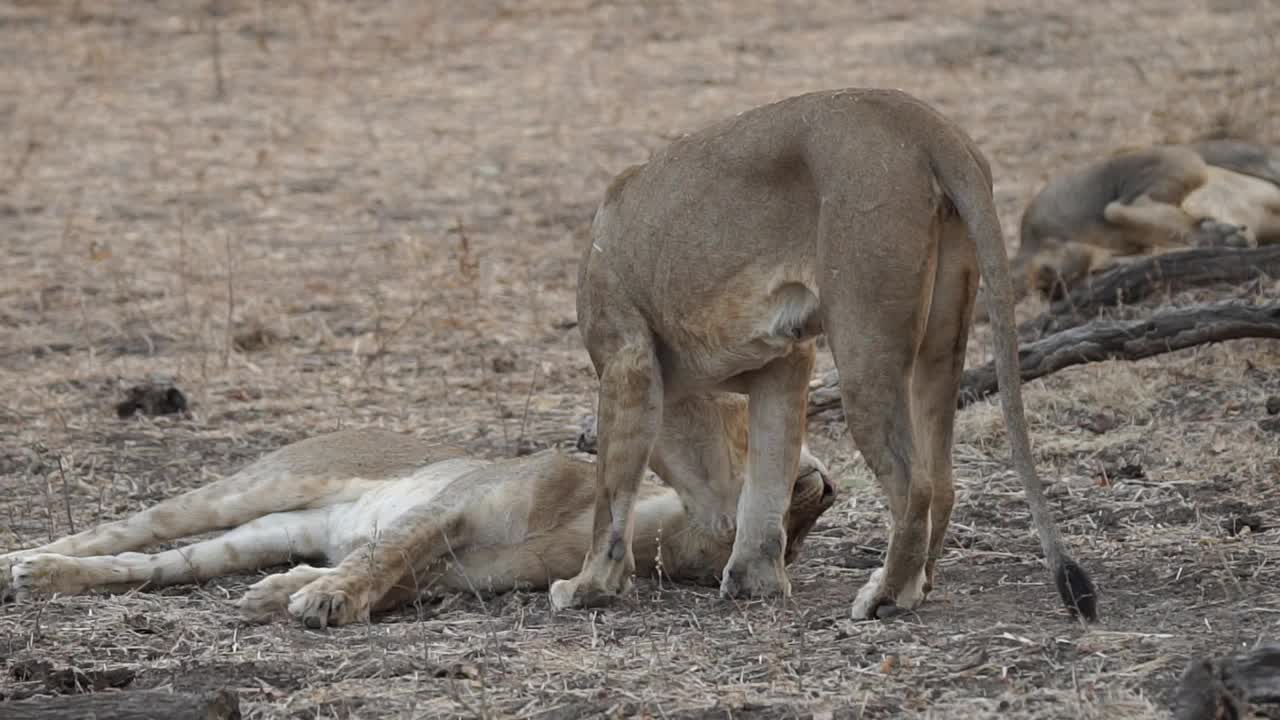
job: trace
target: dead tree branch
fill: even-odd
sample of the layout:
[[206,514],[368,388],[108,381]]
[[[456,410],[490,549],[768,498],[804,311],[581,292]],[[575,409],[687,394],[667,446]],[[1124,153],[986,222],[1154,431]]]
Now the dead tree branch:
[[1262,277],[1280,278],[1280,245],[1270,245],[1255,249],[1200,248],[1152,256],[1122,264],[1094,276],[1075,289],[1066,297],[1054,302],[1044,314],[1019,326],[1019,335],[1024,338],[1035,338],[1079,326],[1094,319],[1104,308],[1138,302],[1153,295],[1221,284],[1240,284]]
[[134,691],[55,696],[0,703],[0,716],[10,720],[49,720],[69,718],[96,718],[103,720],[239,720],[241,714],[237,697],[233,692],[223,690],[200,695],[191,695],[152,691]]
[[1215,660],[1204,658],[1192,658],[1182,676],[1172,701],[1174,720],[1212,720],[1218,718],[1245,718],[1250,703],[1280,703],[1280,643],[1271,643],[1249,653]]
[[[1113,359],[1134,361],[1195,346],[1243,338],[1280,338],[1280,301],[1257,305],[1241,301],[1225,301],[1206,305],[1160,310],[1146,320],[1120,321],[1100,319],[1055,334],[1034,342],[1022,344],[1020,350],[1021,375],[1024,382],[1045,376],[1071,366]],[[998,389],[993,362],[965,371],[960,392],[959,408],[996,393]],[[840,400],[837,375],[833,369],[811,385],[809,415],[839,406]]]

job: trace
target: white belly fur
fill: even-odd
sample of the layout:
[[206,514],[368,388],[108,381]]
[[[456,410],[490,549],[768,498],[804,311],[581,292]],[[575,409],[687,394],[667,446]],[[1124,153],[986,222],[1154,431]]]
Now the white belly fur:
[[1266,180],[1211,166],[1208,169],[1208,183],[1187,195],[1182,204],[1183,209],[1197,217],[1211,217],[1221,222],[1247,226],[1245,234],[1252,243],[1256,243],[1258,232],[1266,228],[1273,228],[1280,224],[1280,188]]
[[404,513],[433,499],[451,483],[466,474],[487,465],[490,461],[472,458],[454,458],[429,465],[406,477],[383,485],[367,492],[354,502],[335,506],[330,509],[327,556],[334,562],[339,561],[358,546],[375,540],[382,530],[394,524]]

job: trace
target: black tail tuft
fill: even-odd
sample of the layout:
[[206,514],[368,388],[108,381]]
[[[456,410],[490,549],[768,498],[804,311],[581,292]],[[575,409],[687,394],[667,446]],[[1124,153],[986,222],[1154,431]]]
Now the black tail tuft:
[[1056,573],[1056,582],[1059,593],[1064,602],[1073,615],[1082,617],[1087,621],[1097,621],[1097,592],[1088,573],[1073,560],[1067,558],[1058,567]]

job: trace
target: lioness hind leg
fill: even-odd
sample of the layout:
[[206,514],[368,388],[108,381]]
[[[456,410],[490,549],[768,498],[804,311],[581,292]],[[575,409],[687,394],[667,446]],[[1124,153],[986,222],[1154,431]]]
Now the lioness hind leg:
[[[917,606],[923,599],[924,570],[930,539],[930,510],[934,490],[928,462],[929,450],[921,431],[911,385],[928,316],[937,259],[937,228],[930,228],[935,209],[904,196],[869,211],[846,210],[842,218],[838,205],[824,206],[819,254],[826,253],[825,266],[839,269],[820,276],[824,326],[837,368],[844,415],[852,439],[877,478],[889,506],[892,527],[884,568],[874,573],[854,602],[853,615],[860,618],[884,616]],[[893,237],[876,236],[872,233],[893,232]]]
[[583,607],[607,603],[629,587],[635,567],[632,545],[637,488],[659,433],[662,415],[663,391],[662,378],[655,351],[646,331],[633,334],[614,351],[604,353],[588,339],[588,347],[594,350],[593,359],[603,356],[599,395],[599,446],[595,503],[591,544],[579,573],[572,578],[554,581],[550,590],[551,603],[555,608]]
[[78,557],[49,553],[39,553],[19,559],[11,569],[12,584],[18,598],[56,593],[73,594],[100,587],[115,586],[135,587],[145,585],[156,587],[199,581],[235,572],[252,570],[302,557],[313,557],[322,553],[325,509],[273,514],[234,529],[216,538],[177,549],[151,554],[128,552],[116,555]]
[[722,576],[721,596],[732,597],[790,596],[790,590],[784,560],[787,539],[784,518],[791,499],[805,433],[808,386],[816,355],[815,343],[807,341],[797,345],[788,355],[775,360],[744,378],[749,394],[749,417],[748,472],[738,503],[736,534],[731,555]]
[[927,472],[932,481],[932,497],[930,505],[930,534],[923,592],[927,596],[935,584],[936,563],[940,558],[955,499],[952,460],[954,422],[979,277],[974,246],[962,224],[953,221],[943,227],[928,322],[917,359],[912,383],[917,421],[926,450]]

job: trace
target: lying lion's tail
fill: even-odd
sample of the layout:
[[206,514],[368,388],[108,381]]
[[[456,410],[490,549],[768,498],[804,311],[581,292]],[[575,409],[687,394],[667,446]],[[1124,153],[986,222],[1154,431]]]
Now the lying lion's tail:
[[1014,465],[1020,477],[1042,549],[1053,572],[1060,595],[1068,608],[1088,620],[1097,618],[1097,593],[1087,572],[1070,557],[1063,544],[1035,470],[1023,407],[1017,338],[1014,321],[1010,272],[1000,224],[991,191],[991,180],[971,141],[955,129],[945,125],[929,135],[943,139],[928,150],[933,174],[963,220],[977,248],[980,273],[985,284],[988,315],[994,338],[996,372]]

